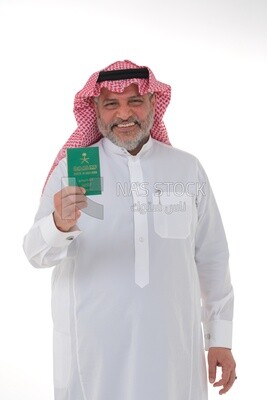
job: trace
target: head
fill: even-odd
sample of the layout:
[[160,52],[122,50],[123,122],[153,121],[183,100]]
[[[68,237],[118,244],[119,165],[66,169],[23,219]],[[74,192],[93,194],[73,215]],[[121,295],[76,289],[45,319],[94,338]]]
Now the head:
[[[74,112],[77,123],[77,128],[61,148],[48,174],[44,187],[50,175],[59,162],[65,156],[67,147],[87,147],[101,139],[101,134],[106,136],[116,144],[127,149],[131,154],[136,154],[147,140],[150,135],[157,140],[170,145],[168,135],[163,120],[163,116],[170,101],[171,95],[171,87],[157,80],[151,70],[147,67],[139,66],[128,60],[118,61],[99,71],[92,74],[82,89],[75,95],[74,104]],[[104,99],[113,99],[116,103],[107,105]],[[131,98],[136,100],[131,102]]]
[[133,154],[137,152],[149,138],[150,132],[153,125],[156,102],[156,98],[155,94],[149,93],[140,95],[137,84],[131,84],[120,93],[112,92],[106,88],[102,88],[99,96],[94,98],[94,105],[97,118],[97,125],[101,134],[109,139],[115,144],[126,149]]

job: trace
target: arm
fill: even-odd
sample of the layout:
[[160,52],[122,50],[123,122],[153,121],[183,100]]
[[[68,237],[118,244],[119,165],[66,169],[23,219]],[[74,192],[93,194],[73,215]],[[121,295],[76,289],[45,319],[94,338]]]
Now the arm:
[[[208,352],[209,376],[210,382],[217,386],[223,386],[219,394],[224,394],[233,384],[235,377],[235,363],[231,353],[232,343],[232,327],[234,296],[230,277],[229,264],[229,254],[227,242],[221,218],[213,193],[203,167],[197,162],[198,178],[199,182],[205,182],[204,193],[200,193],[197,198],[198,216],[198,224],[196,232],[195,253],[195,259],[198,271],[202,300],[202,320],[204,332],[205,348]],[[222,379],[215,383],[217,365],[222,367]]]
[[41,198],[39,208],[33,225],[25,236],[23,244],[24,251],[30,263],[35,267],[50,267],[60,263],[64,259],[68,256],[73,256],[76,250],[75,239],[80,233],[76,224],[81,212],[80,209],[86,206],[86,199],[82,188],[76,187],[66,187],[61,190],[62,180],[67,174],[65,163],[62,161],[54,171],[47,183],[45,190]]

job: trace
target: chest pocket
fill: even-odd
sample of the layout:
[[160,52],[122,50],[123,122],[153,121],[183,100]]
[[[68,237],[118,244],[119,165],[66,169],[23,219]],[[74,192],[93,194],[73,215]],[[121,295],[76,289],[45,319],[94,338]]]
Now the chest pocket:
[[192,197],[185,194],[177,196],[174,192],[156,191],[153,195],[153,215],[155,232],[162,238],[184,239],[189,236],[191,228],[192,214]]

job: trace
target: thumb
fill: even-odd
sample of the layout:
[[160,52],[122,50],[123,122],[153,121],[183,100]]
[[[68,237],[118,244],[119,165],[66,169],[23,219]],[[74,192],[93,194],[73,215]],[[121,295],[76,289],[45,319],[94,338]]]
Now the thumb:
[[216,374],[217,360],[215,357],[211,356],[210,356],[208,360],[209,368],[209,381],[210,383],[214,383],[216,378]]

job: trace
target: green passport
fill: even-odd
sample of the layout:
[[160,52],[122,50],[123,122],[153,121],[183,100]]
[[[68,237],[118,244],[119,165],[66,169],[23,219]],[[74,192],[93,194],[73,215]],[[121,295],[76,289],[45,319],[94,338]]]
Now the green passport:
[[100,162],[99,161],[99,147],[84,147],[82,148],[67,148],[67,153],[68,180],[70,186],[80,186],[86,189],[86,195],[97,195],[101,194]]

